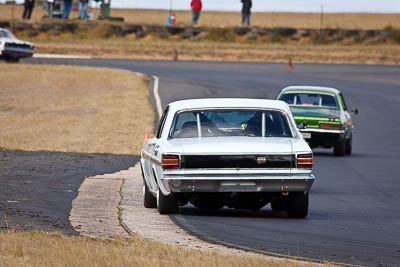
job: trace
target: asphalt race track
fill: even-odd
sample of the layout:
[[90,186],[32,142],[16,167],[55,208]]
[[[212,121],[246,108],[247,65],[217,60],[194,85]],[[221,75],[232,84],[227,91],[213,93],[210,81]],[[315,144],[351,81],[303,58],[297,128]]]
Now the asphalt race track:
[[160,80],[160,93],[163,105],[175,100],[191,98],[226,97],[274,98],[280,89],[289,85],[315,85],[335,87],[341,89],[350,108],[359,108],[360,114],[354,118],[355,132],[353,143],[353,156],[335,158],[331,150],[315,149],[315,174],[317,178],[310,195],[310,211],[307,219],[288,219],[284,213],[273,213],[268,204],[261,212],[238,211],[227,209],[205,214],[189,206],[182,208],[180,213],[171,217],[180,225],[205,240],[267,253],[276,253],[325,261],[372,266],[400,266],[400,260],[400,126],[400,67],[392,66],[296,64],[294,69],[288,70],[285,64],[263,63],[225,63],[115,60],[54,60],[36,59],[28,62],[38,63],[71,64],[121,68],[158,76]]
[[49,152],[40,151],[36,152],[9,150],[0,150],[0,230],[6,229],[25,230],[36,230],[57,231],[66,234],[77,234],[69,222],[69,214],[72,200],[76,198],[77,193],[84,177],[116,172],[133,166],[138,160],[139,156],[77,153]]

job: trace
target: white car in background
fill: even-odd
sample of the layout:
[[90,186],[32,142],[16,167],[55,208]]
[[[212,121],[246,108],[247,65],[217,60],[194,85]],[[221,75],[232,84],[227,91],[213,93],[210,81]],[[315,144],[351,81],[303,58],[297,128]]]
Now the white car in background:
[[273,210],[286,211],[290,217],[303,218],[308,215],[309,191],[316,177],[312,174],[313,160],[312,151],[299,132],[287,104],[281,101],[254,99],[198,99],[173,102],[167,106],[163,114],[155,137],[145,140],[142,151],[141,163],[144,181],[144,207],[149,208],[158,208],[160,215],[176,212],[180,206],[190,203],[203,210],[218,209],[226,206],[230,208],[258,210],[270,203]]
[[7,29],[0,28],[0,58],[5,60],[8,62],[18,62],[20,58],[25,58],[32,57],[34,53],[34,49],[35,47],[33,43],[19,40]]

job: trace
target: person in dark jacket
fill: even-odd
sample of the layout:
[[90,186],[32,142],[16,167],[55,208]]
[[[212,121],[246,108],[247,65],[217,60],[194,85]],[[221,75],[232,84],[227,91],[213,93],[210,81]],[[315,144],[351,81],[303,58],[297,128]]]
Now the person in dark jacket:
[[24,19],[28,19],[28,21],[31,17],[33,9],[35,4],[35,0],[25,0],[24,3],[24,9],[22,18]]
[[251,13],[252,1],[250,0],[241,0],[242,4],[243,2],[242,15],[242,25],[248,24],[246,25],[249,26],[250,26],[250,17]]
[[192,14],[193,14],[192,20],[192,24],[195,25],[198,23],[198,18],[199,20],[201,10],[202,8],[202,4],[201,0],[192,0],[191,3]]
[[68,19],[72,8],[72,0],[64,0],[63,3],[63,9],[62,18],[64,19]]

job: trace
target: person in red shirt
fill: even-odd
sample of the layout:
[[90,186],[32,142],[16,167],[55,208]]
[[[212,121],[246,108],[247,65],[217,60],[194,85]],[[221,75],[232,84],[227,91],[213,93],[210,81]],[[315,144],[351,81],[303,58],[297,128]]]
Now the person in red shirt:
[[192,20],[192,24],[195,25],[197,24],[199,19],[201,10],[202,8],[202,4],[201,0],[192,0],[191,3],[192,14],[193,14]]

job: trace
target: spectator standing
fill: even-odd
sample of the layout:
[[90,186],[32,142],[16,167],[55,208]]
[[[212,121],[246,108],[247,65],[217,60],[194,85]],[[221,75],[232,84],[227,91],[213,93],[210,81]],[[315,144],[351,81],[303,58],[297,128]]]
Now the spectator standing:
[[62,18],[64,19],[68,19],[72,8],[72,0],[64,0],[63,5],[63,9]]
[[25,0],[24,3],[24,9],[22,18],[25,20],[26,19],[30,20],[35,3],[35,0]]
[[54,0],[46,0],[48,15],[51,20],[53,17],[54,4]]
[[82,19],[87,19],[88,17],[88,4],[89,0],[80,0],[79,5],[79,18]]
[[243,25],[247,24],[247,26],[250,26],[250,18],[251,14],[252,0],[241,0],[242,4],[243,2],[242,15],[242,20],[241,24]]
[[202,4],[201,0],[192,0],[191,2],[192,16],[193,14],[192,20],[192,24],[195,25],[197,24],[199,19],[201,10],[202,8]]

